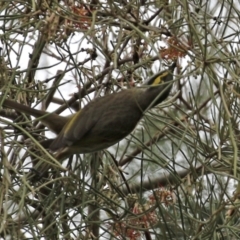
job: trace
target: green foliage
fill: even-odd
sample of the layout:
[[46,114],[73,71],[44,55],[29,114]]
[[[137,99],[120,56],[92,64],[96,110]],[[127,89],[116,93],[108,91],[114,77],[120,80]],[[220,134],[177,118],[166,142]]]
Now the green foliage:
[[40,142],[54,136],[38,122],[27,115],[4,108],[0,109],[0,141],[1,149],[0,172],[0,239],[188,239],[239,239],[239,142],[239,21],[239,7],[236,1],[111,1],[100,2],[58,1],[6,1],[0,1],[0,32],[1,42],[0,71],[0,85],[1,97],[12,99],[26,105],[46,109],[65,115],[77,111],[94,98],[127,88],[141,85],[148,77],[164,68],[173,61],[177,60],[173,89],[167,100],[148,112],[131,135],[113,147],[95,154],[74,156],[62,163],[56,162]]

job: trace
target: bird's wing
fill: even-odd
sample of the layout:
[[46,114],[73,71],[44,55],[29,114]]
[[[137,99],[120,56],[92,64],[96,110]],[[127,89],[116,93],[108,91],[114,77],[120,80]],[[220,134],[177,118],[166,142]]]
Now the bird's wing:
[[[80,111],[73,115],[73,116],[67,123],[55,140],[53,142],[50,147],[51,150],[55,151],[63,147],[70,146],[75,142],[79,140],[85,136],[97,123],[101,116],[101,112],[96,114],[96,111],[92,111],[92,107],[90,102],[87,106]],[[95,104],[93,103],[95,105],[96,105],[96,101]]]
[[[66,139],[69,139],[70,141],[74,141],[82,139],[97,123],[101,117],[102,113],[101,111],[95,110],[92,109],[96,109],[99,104],[98,105],[95,101],[90,103],[73,117],[66,128],[65,135]],[[91,106],[94,105],[96,106]]]

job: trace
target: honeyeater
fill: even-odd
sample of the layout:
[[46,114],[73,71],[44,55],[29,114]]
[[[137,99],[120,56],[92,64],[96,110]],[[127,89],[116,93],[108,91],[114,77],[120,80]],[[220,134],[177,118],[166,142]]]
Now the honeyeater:
[[165,100],[169,94],[173,83],[173,73],[176,63],[174,62],[168,69],[160,72],[152,76],[140,87],[123,90],[119,92],[110,94],[103,97],[99,97],[87,104],[84,108],[72,115],[67,117],[61,116],[57,114],[39,110],[23,105],[11,100],[5,99],[1,101],[3,106],[38,118],[43,124],[57,135],[55,139],[50,140],[49,150],[53,152],[57,160],[62,160],[74,154],[94,152],[108,148],[118,142],[132,132],[132,131],[143,116],[144,112],[150,108],[155,106]]

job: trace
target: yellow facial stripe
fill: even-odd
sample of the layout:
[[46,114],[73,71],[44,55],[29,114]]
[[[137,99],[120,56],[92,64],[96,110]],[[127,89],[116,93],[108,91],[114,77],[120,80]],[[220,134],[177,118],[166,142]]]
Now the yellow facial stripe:
[[164,72],[156,78],[154,80],[152,84],[150,85],[156,86],[154,85],[158,85],[163,81],[164,82],[162,78],[163,78],[170,73],[167,72],[169,71],[166,71]]
[[158,76],[158,77],[154,79],[153,83],[150,85],[153,85],[154,86],[159,84],[162,80],[161,81],[161,76]]

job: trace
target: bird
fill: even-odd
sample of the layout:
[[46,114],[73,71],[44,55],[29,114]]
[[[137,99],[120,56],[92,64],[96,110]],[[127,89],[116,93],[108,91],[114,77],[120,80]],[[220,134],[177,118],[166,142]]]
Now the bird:
[[78,154],[91,153],[106,149],[120,141],[132,132],[144,114],[146,110],[159,104],[167,98],[171,90],[173,83],[173,73],[176,66],[176,61],[166,69],[150,77],[141,87],[136,87],[122,90],[118,92],[106,95],[102,97],[95,98],[79,111],[67,117],[45,111],[35,109],[16,102],[12,100],[6,99],[2,100],[3,106],[32,116],[36,118],[57,135],[55,139],[48,139],[49,149],[57,160],[61,161],[69,157],[74,154]]

